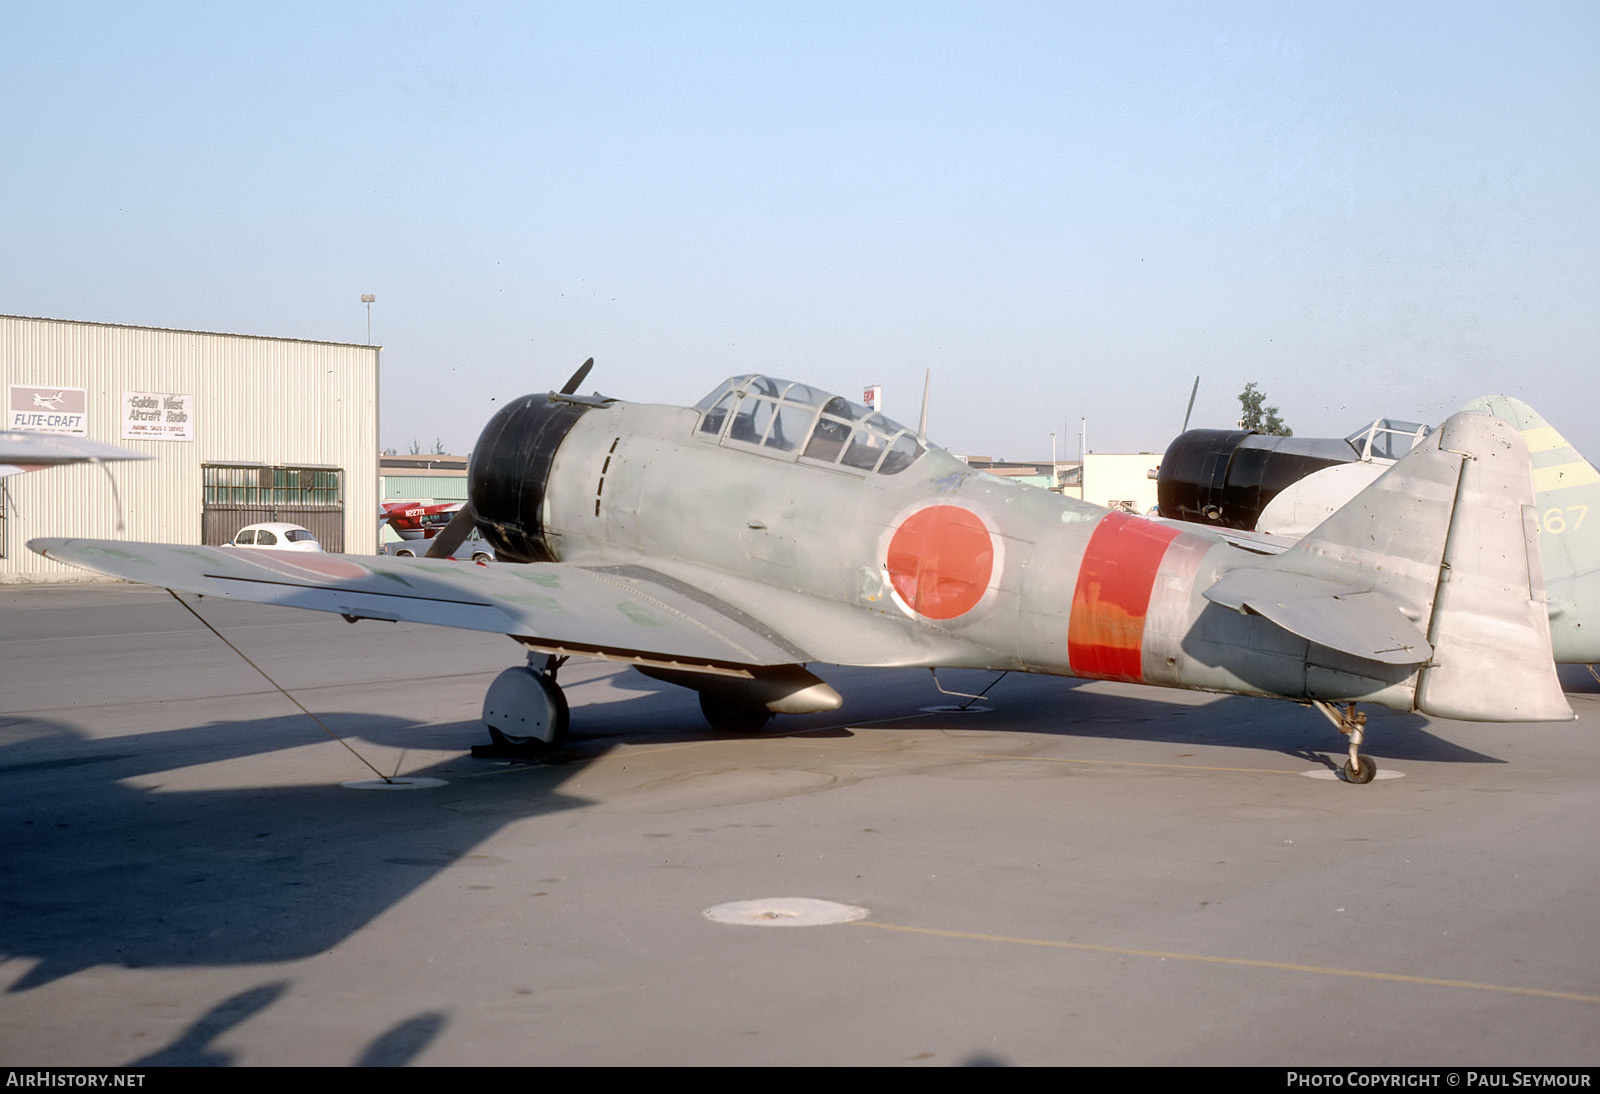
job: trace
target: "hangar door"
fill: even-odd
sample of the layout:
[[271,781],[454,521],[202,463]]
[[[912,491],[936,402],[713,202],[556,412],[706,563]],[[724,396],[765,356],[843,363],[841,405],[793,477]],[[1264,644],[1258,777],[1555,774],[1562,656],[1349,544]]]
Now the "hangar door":
[[341,469],[326,467],[205,464],[203,470],[202,544],[215,546],[229,541],[240,528],[260,522],[282,521],[308,528],[328,552],[342,552],[344,517]]

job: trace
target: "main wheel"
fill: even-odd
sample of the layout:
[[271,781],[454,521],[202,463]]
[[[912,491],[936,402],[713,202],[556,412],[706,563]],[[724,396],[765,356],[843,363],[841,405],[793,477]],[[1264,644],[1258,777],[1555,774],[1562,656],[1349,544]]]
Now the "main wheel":
[[569,706],[562,690],[552,678],[524,666],[506,669],[492,682],[484,700],[483,723],[509,744],[519,746],[538,743],[553,746],[562,743],[567,735],[570,719]]
[[711,727],[719,732],[746,733],[758,731],[771,719],[772,713],[766,709],[741,706],[702,692],[700,696],[700,705],[704,716]]
[[1343,768],[1345,779],[1349,782],[1356,784],[1363,784],[1370,783],[1378,772],[1375,763],[1369,756],[1357,753],[1358,765],[1354,766],[1347,760]]

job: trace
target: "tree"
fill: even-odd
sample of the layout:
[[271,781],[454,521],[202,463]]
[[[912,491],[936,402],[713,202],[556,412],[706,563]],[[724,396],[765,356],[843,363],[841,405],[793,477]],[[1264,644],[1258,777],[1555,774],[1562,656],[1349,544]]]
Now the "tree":
[[410,454],[415,456],[420,454],[420,445],[417,439],[414,436],[410,445]]
[[1289,437],[1293,435],[1292,430],[1280,419],[1277,406],[1264,406],[1265,394],[1257,389],[1257,384],[1253,381],[1247,384],[1244,390],[1238,397],[1242,410],[1240,421],[1240,427],[1268,435]]

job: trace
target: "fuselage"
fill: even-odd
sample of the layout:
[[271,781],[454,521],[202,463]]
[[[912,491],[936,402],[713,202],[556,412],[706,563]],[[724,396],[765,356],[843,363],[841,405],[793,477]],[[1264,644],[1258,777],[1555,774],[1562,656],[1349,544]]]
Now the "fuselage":
[[[1305,641],[1261,618],[1220,607],[1200,595],[1226,571],[1260,559],[1218,537],[1116,512],[979,472],[884,418],[845,439],[819,399],[805,416],[776,396],[738,422],[751,390],[735,386],[730,397],[686,408],[534,395],[507,405],[487,427],[471,462],[472,502],[482,534],[506,560],[610,563],[628,554],[663,572],[713,573],[868,612],[931,640],[926,660],[897,642],[872,664],[952,664],[949,643],[933,648],[932,637],[959,639],[961,664],[1251,694],[1374,701],[1407,710],[1414,700],[1416,668],[1375,664]],[[781,632],[791,621],[771,617],[763,622]],[[787,436],[779,428],[791,408]]]

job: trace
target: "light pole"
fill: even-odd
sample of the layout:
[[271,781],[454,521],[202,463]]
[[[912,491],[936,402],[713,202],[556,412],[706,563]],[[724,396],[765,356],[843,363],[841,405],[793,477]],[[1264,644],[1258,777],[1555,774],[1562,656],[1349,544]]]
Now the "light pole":
[[361,295],[361,302],[365,304],[367,309],[368,345],[371,345],[371,307],[375,300],[375,294],[368,293]]

